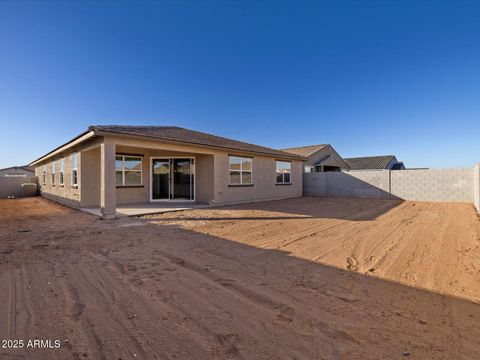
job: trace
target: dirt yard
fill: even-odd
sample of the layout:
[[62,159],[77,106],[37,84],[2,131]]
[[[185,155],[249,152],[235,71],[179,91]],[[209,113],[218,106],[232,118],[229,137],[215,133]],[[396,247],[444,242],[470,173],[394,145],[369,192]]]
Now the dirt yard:
[[371,200],[305,198],[173,213],[134,219],[125,218],[107,221],[37,198],[0,201],[0,304],[0,339],[43,340],[59,340],[60,347],[52,350],[25,346],[20,349],[0,348],[0,359],[331,359],[478,359],[480,351],[480,221],[471,205]]

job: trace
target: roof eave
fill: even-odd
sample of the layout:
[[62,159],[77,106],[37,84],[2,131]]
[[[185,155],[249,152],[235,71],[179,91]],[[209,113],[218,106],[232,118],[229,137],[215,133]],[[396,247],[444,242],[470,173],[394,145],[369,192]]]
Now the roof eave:
[[156,140],[160,140],[167,141],[173,143],[180,144],[184,143],[195,146],[210,148],[214,148],[241,152],[246,153],[257,154],[262,155],[266,155],[277,158],[286,159],[298,160],[303,161],[307,161],[307,158],[302,156],[288,153],[284,152],[281,154],[277,154],[258,151],[250,150],[246,150],[230,147],[215,145],[211,145],[194,142],[183,140],[177,140],[155,136],[140,134],[130,133],[121,131],[105,130],[95,130],[95,127],[90,127],[95,134],[99,136],[118,135],[130,137],[147,138]]

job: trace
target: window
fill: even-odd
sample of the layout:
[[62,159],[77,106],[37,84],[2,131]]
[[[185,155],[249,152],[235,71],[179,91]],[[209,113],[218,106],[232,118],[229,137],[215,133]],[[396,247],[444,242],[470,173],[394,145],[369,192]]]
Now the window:
[[46,185],[46,165],[43,165],[43,184]]
[[78,153],[73,153],[71,156],[71,185],[76,187],[77,185],[78,187]]
[[64,158],[60,159],[60,185],[63,186],[64,186],[64,159],[62,159]]
[[51,180],[51,184],[54,185],[55,185],[55,161],[52,161],[52,167]]
[[142,157],[135,156],[121,155],[116,155],[116,186],[135,186],[142,185]]
[[246,158],[233,156],[229,156],[229,176],[230,178],[229,183],[232,185],[252,185],[252,172],[253,158]]
[[290,184],[291,182],[291,164],[290,162],[280,161],[276,161],[276,183],[279,184]]

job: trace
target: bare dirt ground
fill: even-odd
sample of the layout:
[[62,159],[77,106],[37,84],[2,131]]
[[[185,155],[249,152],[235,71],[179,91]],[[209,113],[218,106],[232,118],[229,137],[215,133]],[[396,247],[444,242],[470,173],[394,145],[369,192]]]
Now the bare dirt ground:
[[305,198],[165,214],[137,219],[102,220],[39,198],[0,201],[0,339],[49,339],[62,341],[59,349],[0,349],[0,359],[336,359],[479,359],[480,350],[480,222],[471,205],[348,199],[323,199]]

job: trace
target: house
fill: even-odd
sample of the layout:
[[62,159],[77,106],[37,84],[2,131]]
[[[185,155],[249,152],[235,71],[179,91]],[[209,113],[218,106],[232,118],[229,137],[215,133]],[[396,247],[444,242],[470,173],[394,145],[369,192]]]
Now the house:
[[381,169],[392,170],[404,170],[405,168],[404,163],[398,161],[394,155],[385,155],[383,156],[359,157],[351,158],[347,158],[343,159],[349,164],[351,170],[377,170]]
[[334,171],[349,170],[350,168],[348,164],[344,160],[335,150],[330,144],[320,144],[318,145],[313,145],[298,147],[282,149],[283,151],[306,157],[308,159],[304,164],[304,172],[323,172]]
[[214,204],[226,204],[286,198],[302,196],[302,161],[307,160],[303,156],[178,127],[166,126],[136,126],[100,125],[90,127],[83,133],[32,162],[41,187],[42,196],[76,207],[99,207],[104,218],[114,218],[117,205],[133,203],[164,202],[190,202]]
[[34,168],[27,165],[23,165],[25,166],[17,166],[0,169],[0,177],[28,177],[35,176],[35,172]]
[[36,182],[34,168],[25,165],[23,166],[17,166],[0,169],[0,199],[12,198],[16,198],[28,196],[35,196],[37,193],[37,184]]

